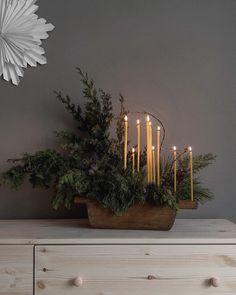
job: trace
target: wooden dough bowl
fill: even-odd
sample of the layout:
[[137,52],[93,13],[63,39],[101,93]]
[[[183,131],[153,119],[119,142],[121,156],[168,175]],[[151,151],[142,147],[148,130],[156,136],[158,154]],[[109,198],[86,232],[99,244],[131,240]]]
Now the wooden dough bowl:
[[[75,203],[80,204],[85,204],[87,208],[89,223],[92,228],[113,229],[135,229],[156,230],[167,231],[171,229],[175,221],[176,217],[176,211],[168,207],[164,207],[160,208],[154,207],[149,204],[136,204],[128,209],[122,216],[118,216],[113,213],[110,209],[106,209],[99,206],[97,202],[86,198],[76,197],[75,199]],[[180,201],[179,205],[180,209],[196,209],[198,204],[194,202],[186,200],[187,201]]]

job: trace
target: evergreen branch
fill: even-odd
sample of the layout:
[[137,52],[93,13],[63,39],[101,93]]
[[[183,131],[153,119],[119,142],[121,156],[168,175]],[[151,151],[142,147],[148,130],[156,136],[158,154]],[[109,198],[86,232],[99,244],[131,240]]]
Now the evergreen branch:
[[83,119],[81,115],[82,113],[81,107],[78,105],[76,108],[75,104],[72,103],[70,97],[68,95],[65,97],[64,98],[61,92],[54,91],[54,93],[59,101],[63,104],[64,104],[66,109],[73,117],[73,118],[81,123],[83,123]]

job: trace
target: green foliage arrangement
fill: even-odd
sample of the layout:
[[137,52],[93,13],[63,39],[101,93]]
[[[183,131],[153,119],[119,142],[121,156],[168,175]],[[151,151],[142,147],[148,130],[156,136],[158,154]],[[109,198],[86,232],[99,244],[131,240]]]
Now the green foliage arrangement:
[[[177,184],[177,192],[173,193],[173,163],[172,158],[162,159],[161,170],[161,184],[158,188],[154,183],[147,185],[145,167],[146,163],[144,150],[141,155],[140,172],[133,175],[131,169],[131,154],[128,154],[128,168],[124,172],[123,165],[123,118],[128,112],[124,107],[124,98],[120,96],[121,109],[119,115],[115,118],[112,108],[111,96],[101,89],[97,90],[92,80],[78,68],[77,70],[84,86],[83,94],[86,100],[83,112],[80,105],[75,105],[68,96],[63,96],[61,92],[55,92],[58,99],[75,120],[78,132],[64,131],[55,132],[61,147],[57,150],[50,149],[39,151],[32,155],[27,153],[23,154],[21,159],[12,159],[8,161],[15,165],[1,175],[1,185],[7,184],[16,189],[20,187],[27,177],[33,188],[54,188],[54,194],[52,198],[52,204],[55,209],[62,205],[70,208],[76,196],[88,198],[95,200],[104,208],[110,208],[115,214],[120,215],[136,202],[148,202],[155,206],[167,206],[178,210],[178,200],[190,198],[189,168],[188,157],[184,154],[178,157]],[[194,195],[196,200],[202,202],[213,197],[211,192],[202,186],[198,177],[199,172],[213,162],[215,158],[214,154],[196,155],[193,160],[194,182]],[[110,134],[110,127],[112,121],[116,121],[116,137],[112,138]]]

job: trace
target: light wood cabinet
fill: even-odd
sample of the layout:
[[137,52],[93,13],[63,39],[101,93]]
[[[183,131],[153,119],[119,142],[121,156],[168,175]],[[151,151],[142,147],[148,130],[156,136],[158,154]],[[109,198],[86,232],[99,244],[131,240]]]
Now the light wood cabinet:
[[33,285],[33,246],[7,245],[1,245],[0,248],[0,295],[32,295]]
[[[123,294],[132,295],[142,295],[146,294],[150,295],[163,294],[167,295],[178,294],[184,295],[215,294],[236,294],[236,247],[228,245],[224,247],[215,245],[192,245],[188,246],[184,245],[135,245],[98,245],[96,246],[86,245],[72,246],[36,246],[36,262],[35,266],[36,272],[36,295],[44,294],[47,295],[65,295],[63,294],[74,295],[110,294],[117,295]],[[218,279],[218,288],[212,286],[212,278]]]
[[89,228],[86,221],[70,220],[37,220],[25,221],[0,221],[0,295],[111,295],[154,295],[158,294],[173,295],[210,295],[214,294],[223,295],[236,295],[236,225],[226,220],[177,220],[173,229],[169,232],[147,231],[112,230],[101,230]]

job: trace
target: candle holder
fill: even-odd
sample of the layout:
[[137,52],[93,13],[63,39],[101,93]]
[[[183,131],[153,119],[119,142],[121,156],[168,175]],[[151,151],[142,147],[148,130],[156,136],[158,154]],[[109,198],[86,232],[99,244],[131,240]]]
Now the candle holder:
[[[163,148],[164,142],[166,135],[166,130],[164,125],[160,118],[153,114],[149,112],[143,111],[144,112],[136,111],[130,111],[125,114],[124,121],[125,126],[124,129],[124,145],[125,155],[127,152],[128,139],[127,134],[127,126],[128,116],[138,116],[139,118],[136,120],[138,133],[137,134],[137,145],[138,149],[137,160],[137,172],[140,173],[140,168],[141,142],[141,122],[140,117],[145,116],[146,126],[146,163],[147,185],[155,185],[159,188],[162,184],[161,165],[162,161],[161,156],[162,150],[171,151],[167,148]],[[173,155],[171,165],[173,172],[173,193],[176,197],[177,202],[180,209],[198,209],[198,202],[194,198],[194,191],[193,168],[193,154],[192,147],[185,148],[177,153],[177,147],[173,145]],[[182,157],[182,156],[188,152],[189,154],[189,199],[180,199],[177,194],[178,192],[177,187],[178,183],[177,166],[179,161]],[[152,121],[156,122],[156,148],[153,144],[155,135],[153,136],[153,127]],[[134,161],[132,160],[132,172],[134,176],[135,170]],[[132,150],[132,159],[134,160],[135,155],[134,147]],[[186,196],[181,196],[181,198],[184,197],[186,198]]]

